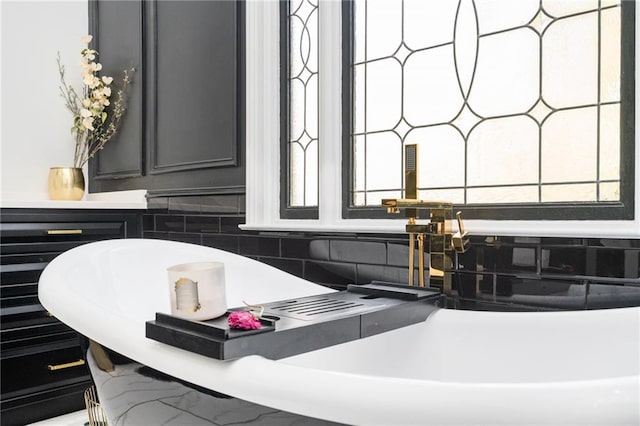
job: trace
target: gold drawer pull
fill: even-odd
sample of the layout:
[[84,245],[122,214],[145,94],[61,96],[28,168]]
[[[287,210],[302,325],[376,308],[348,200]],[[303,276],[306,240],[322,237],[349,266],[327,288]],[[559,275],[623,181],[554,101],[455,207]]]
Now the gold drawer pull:
[[47,368],[49,371],[53,371],[65,369],[78,366],[81,366],[85,364],[84,360],[81,359],[79,360],[63,364],[52,365],[48,365]]
[[54,316],[51,312],[47,311],[44,311],[44,316],[47,317],[54,317]]
[[81,234],[83,233],[82,229],[63,229],[59,230],[47,230],[46,233],[48,235],[76,235]]

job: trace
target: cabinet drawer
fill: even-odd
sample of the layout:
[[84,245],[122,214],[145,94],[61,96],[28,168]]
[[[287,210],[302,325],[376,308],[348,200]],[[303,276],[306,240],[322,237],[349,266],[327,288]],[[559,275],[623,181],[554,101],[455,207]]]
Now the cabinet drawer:
[[125,223],[121,221],[115,222],[38,222],[4,223],[0,224],[0,237],[4,244],[31,242],[57,242],[80,241],[89,241],[102,238],[115,238],[124,236]]
[[[2,319],[10,313],[4,309],[15,307],[39,304],[38,296],[38,281],[41,274],[44,269],[48,264],[57,254],[49,254],[37,256],[2,256],[2,264],[0,264],[0,304]],[[22,261],[33,261],[30,263],[18,263]]]
[[56,342],[73,340],[77,338],[77,333],[72,329],[54,317],[45,315],[44,312],[30,313],[31,318],[27,319],[7,321],[3,317],[2,327],[0,330],[0,340],[2,343],[2,357],[8,356],[17,350],[27,351],[32,348],[38,345],[42,345]]
[[15,284],[37,283],[40,275],[49,262],[39,262],[37,263],[30,263],[11,265],[0,265],[1,283],[2,287],[4,287]]
[[1,379],[2,385],[2,399],[9,399],[26,393],[39,392],[59,385],[68,384],[87,379],[89,373],[84,361],[84,356],[79,346],[74,341],[62,344],[47,345],[48,350],[21,356],[10,357],[2,359]]
[[[26,253],[42,253],[51,252],[60,253],[89,242],[85,240],[73,241],[28,241],[28,239],[24,241],[9,243],[3,240],[2,243],[2,254],[5,255],[21,254]],[[91,240],[97,240],[102,238],[94,238]]]

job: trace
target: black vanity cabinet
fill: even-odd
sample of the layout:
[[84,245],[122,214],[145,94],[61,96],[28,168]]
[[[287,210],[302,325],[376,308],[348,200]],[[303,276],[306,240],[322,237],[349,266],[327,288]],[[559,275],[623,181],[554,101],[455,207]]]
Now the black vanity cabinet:
[[115,76],[114,84],[118,84],[123,69],[134,67],[135,71],[126,114],[120,131],[90,163],[90,191],[97,192],[137,189],[147,189],[149,196],[217,194],[239,194],[245,191],[244,116],[244,7],[242,1],[223,0],[213,1],[189,0],[137,0],[131,1],[91,0],[89,4],[90,33],[94,35],[93,47],[99,51],[99,59],[103,66],[102,75]]
[[38,282],[40,275],[49,262],[64,251],[89,242],[108,239],[140,236],[140,214],[134,211],[102,210],[2,209],[0,227],[0,274],[0,368],[1,372],[0,417],[2,425],[22,425],[82,409],[84,405],[83,391],[91,385],[91,379],[80,348],[77,333],[59,321],[40,304],[38,297]]

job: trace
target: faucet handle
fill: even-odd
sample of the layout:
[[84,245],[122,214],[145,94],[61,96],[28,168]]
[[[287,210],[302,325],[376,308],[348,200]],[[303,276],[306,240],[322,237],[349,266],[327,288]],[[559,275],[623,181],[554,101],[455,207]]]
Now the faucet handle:
[[469,248],[470,244],[468,233],[464,229],[464,225],[461,211],[456,212],[456,217],[458,224],[458,231],[452,237],[452,243],[454,250],[459,253],[463,253]]

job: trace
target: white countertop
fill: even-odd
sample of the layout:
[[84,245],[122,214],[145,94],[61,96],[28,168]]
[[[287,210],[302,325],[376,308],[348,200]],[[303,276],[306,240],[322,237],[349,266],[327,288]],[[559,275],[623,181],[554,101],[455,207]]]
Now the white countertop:
[[0,195],[0,207],[5,208],[36,208],[59,209],[147,209],[146,190],[131,190],[127,191],[108,192],[102,193],[86,194],[83,200],[77,201],[69,201],[49,200],[47,193],[4,193]]

